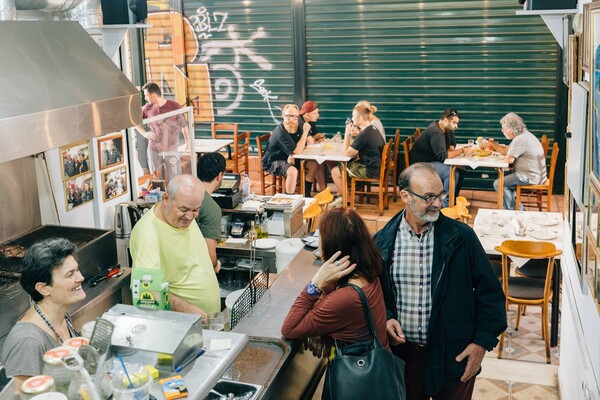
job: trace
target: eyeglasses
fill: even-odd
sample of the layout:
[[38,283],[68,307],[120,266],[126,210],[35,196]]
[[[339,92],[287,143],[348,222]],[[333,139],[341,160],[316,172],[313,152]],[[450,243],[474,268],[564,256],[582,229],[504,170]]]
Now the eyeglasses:
[[288,114],[284,115],[284,118],[293,119],[298,119],[299,117],[299,115],[293,115]]
[[425,201],[427,205],[430,205],[434,203],[436,199],[441,201],[442,202],[447,198],[448,194],[444,191],[443,191],[437,195],[433,195],[423,196],[413,192],[409,189],[405,189],[407,192]]
[[458,112],[454,110],[452,110],[443,118],[450,118],[454,116],[458,116],[460,119],[460,116]]

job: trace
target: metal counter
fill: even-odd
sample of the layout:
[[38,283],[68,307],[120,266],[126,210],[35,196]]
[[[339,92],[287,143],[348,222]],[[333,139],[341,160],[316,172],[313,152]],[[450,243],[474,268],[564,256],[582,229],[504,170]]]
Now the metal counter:
[[[281,339],[281,326],[297,296],[314,275],[322,263],[320,259],[316,259],[311,250],[302,249],[283,272],[278,276],[269,289],[250,311],[237,325],[233,331],[253,336],[276,338]],[[261,398],[284,400],[310,399],[326,367],[326,359],[316,359],[310,352],[304,351],[300,343],[290,340],[291,351],[279,369],[274,372],[275,377],[272,385],[263,391]]]

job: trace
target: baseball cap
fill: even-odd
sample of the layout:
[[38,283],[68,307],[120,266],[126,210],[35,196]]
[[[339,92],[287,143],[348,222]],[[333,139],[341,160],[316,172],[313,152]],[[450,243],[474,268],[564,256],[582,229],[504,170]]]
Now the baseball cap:
[[302,106],[301,110],[299,114],[302,115],[312,112],[316,109],[318,108],[318,106],[316,102],[312,101],[306,101]]

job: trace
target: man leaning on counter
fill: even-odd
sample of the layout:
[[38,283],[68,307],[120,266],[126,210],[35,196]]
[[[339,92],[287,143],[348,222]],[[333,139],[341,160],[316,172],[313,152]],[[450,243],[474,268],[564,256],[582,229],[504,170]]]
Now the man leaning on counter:
[[163,269],[165,281],[170,284],[171,310],[197,314],[207,323],[207,314],[220,311],[220,295],[218,282],[210,258],[206,242],[195,220],[199,213],[205,192],[202,184],[199,179],[191,175],[180,175],[170,180],[162,200],[143,216],[135,226],[131,235],[130,246],[133,263],[133,268],[148,268]]

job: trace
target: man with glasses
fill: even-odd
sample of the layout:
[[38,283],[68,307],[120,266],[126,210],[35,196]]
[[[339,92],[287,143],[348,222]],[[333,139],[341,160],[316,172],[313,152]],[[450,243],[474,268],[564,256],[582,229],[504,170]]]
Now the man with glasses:
[[[443,183],[445,192],[449,192],[450,172],[451,166],[443,163],[448,158],[452,158],[464,155],[471,155],[474,149],[466,147],[460,149],[456,149],[456,145],[455,132],[458,127],[460,115],[456,110],[450,109],[446,109],[442,114],[439,120],[433,122],[425,129],[414,143],[409,155],[411,163],[424,162],[431,163],[438,173]],[[458,196],[464,175],[464,170],[457,168],[455,179],[456,185],[455,190],[456,196]],[[448,199],[446,198],[443,203],[444,208],[448,206]]]
[[407,206],[374,236],[383,258],[382,282],[387,312],[387,330],[393,352],[406,362],[405,375],[407,400],[435,399],[454,400],[471,399],[476,376],[479,372],[485,352],[493,349],[498,341],[497,337],[506,329],[505,299],[501,286],[475,233],[468,225],[444,216],[439,212],[447,195],[435,168],[430,163],[418,163],[410,166],[401,173],[399,179],[400,197]]
[[[275,176],[286,176],[286,193],[290,194],[294,193],[297,184],[299,163],[294,158],[294,154],[298,154],[302,152],[306,146],[307,139],[310,129],[309,125],[306,123],[300,131],[298,122],[299,114],[299,108],[294,104],[288,104],[283,108],[282,115],[284,122],[280,124],[273,130],[269,139],[266,151],[263,155],[262,166],[264,170]],[[307,197],[310,197],[310,192],[317,169],[318,164],[314,160],[309,160],[305,162],[306,173],[305,192]]]

